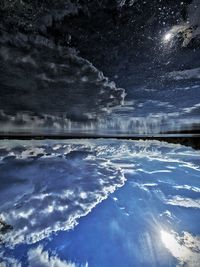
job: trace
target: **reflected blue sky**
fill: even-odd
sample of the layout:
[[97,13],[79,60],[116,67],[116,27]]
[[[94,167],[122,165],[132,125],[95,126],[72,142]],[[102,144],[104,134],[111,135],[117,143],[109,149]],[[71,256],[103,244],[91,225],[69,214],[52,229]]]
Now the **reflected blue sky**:
[[[12,225],[13,229],[1,235],[0,259],[5,266],[85,266],[104,267],[117,266],[121,267],[134,266],[199,266],[200,238],[199,222],[200,218],[200,178],[199,152],[187,147],[155,141],[118,141],[112,140],[80,141],[55,141],[11,142],[1,141],[1,154],[0,177],[4,179],[4,168],[7,168],[8,177],[1,188],[1,217],[7,223]],[[35,240],[29,236],[38,236]],[[54,170],[54,162],[58,168]],[[19,193],[14,197],[13,192]],[[12,167],[13,173],[8,169]]]

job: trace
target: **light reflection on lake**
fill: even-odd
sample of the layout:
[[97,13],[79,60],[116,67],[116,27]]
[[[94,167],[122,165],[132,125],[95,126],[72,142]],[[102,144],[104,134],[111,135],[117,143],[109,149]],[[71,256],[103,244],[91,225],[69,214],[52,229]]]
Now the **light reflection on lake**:
[[189,266],[199,266],[200,260],[200,238],[193,237],[192,235],[186,232],[183,233],[183,237],[179,236],[177,233],[173,232],[167,232],[163,230],[161,230],[161,237],[162,241],[165,246],[175,258],[177,258],[179,262],[179,264]]

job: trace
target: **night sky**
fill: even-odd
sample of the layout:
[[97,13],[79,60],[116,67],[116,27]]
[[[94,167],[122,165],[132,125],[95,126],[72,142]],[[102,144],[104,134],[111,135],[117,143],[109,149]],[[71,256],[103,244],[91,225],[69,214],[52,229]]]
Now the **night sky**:
[[12,3],[3,0],[0,6],[1,17],[0,26],[0,59],[1,63],[0,82],[0,121],[2,133],[63,133],[74,134],[78,132],[82,134],[156,134],[194,132],[199,133],[200,99],[200,5],[199,0],[189,1],[165,1],[160,0],[148,1],[59,1],[59,3],[50,3],[46,1],[35,2],[26,0],[22,2],[16,1]]

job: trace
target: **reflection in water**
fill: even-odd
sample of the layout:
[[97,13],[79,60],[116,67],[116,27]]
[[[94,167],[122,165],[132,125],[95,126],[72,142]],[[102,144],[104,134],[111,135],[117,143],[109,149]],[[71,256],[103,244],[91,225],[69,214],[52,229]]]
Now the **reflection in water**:
[[178,259],[179,263],[180,264],[184,266],[196,266],[198,267],[200,262],[200,237],[198,238],[193,237],[192,235],[186,232],[184,233],[183,237],[178,236],[178,234],[174,232],[170,232],[170,233],[163,230],[160,231],[162,241],[167,249],[168,249],[173,256]]
[[[200,211],[199,206],[193,203],[199,203],[200,182],[199,177],[200,168],[199,163],[199,152],[183,146],[156,141],[131,141],[107,140],[103,140],[33,141],[0,141],[0,216],[1,220],[0,231],[0,266],[17,266],[24,267],[31,266],[106,267],[116,266],[121,267],[160,266],[164,267],[181,265],[198,267],[200,247],[199,231]],[[10,226],[5,232],[5,225]]]

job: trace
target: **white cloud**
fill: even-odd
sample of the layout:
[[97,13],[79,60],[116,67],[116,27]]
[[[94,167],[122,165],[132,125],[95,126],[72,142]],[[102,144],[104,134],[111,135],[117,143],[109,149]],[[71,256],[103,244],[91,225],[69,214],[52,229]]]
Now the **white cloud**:
[[192,69],[188,69],[180,71],[174,71],[167,74],[168,77],[174,80],[179,80],[196,79],[200,79],[200,68],[194,68]]

